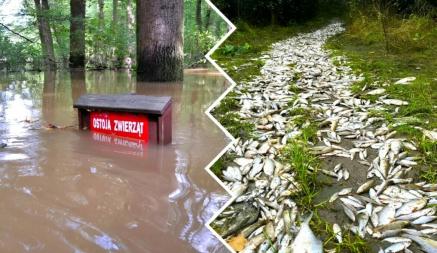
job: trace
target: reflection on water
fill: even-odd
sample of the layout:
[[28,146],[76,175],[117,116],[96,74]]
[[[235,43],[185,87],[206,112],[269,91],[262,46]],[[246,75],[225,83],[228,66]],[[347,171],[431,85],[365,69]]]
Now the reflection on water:
[[[184,85],[177,83],[156,84],[148,83],[136,83],[128,73],[106,71],[82,73],[26,73],[0,76],[0,142],[5,142],[8,146],[0,151],[0,252],[227,252],[222,245],[203,225],[228,198],[225,192],[209,176],[202,168],[228,143],[225,136],[203,113],[209,105],[227,86],[226,80],[215,73],[207,72],[186,73]],[[73,102],[84,93],[116,94],[121,93],[136,93],[150,95],[169,95],[173,97],[173,145],[159,146],[117,137],[77,130],[77,114],[72,107]],[[60,128],[52,129],[53,124]]]

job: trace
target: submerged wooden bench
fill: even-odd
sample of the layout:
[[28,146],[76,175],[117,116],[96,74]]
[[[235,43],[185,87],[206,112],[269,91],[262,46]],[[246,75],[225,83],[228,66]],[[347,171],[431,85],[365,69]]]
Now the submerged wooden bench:
[[87,129],[108,134],[113,134],[119,136],[133,138],[160,144],[169,144],[172,140],[172,98],[167,96],[161,97],[138,95],[101,95],[90,94],[81,96],[74,104],[73,107],[78,109],[79,129]]

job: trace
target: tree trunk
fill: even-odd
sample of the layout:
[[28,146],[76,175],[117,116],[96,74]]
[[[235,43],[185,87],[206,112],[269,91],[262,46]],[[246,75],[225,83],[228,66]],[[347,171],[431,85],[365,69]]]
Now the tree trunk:
[[98,10],[99,8],[98,19],[99,17],[98,22],[99,32],[103,32],[104,30],[104,0],[98,0]]
[[[105,61],[104,56],[105,54],[104,43],[102,39],[102,36],[98,36],[95,41],[94,56],[94,64],[95,64],[97,68],[101,68],[105,67]],[[104,0],[98,0],[97,5],[98,3],[98,30],[99,34],[103,34],[105,29],[104,26]]]
[[195,18],[197,27],[199,32],[203,31],[202,30],[202,21],[201,8],[201,4],[202,0],[196,0],[196,13]]
[[211,10],[209,7],[206,11],[205,22],[204,29],[207,30],[208,30],[211,23]]
[[178,81],[183,79],[183,0],[137,0],[137,72],[137,79],[144,81]]
[[86,7],[85,0],[70,0],[71,15],[70,26],[70,68],[84,68],[85,66],[85,17]]
[[118,0],[113,0],[113,5],[112,26],[113,31],[117,30],[116,29],[116,27],[118,20]]
[[135,18],[133,11],[132,4],[132,0],[128,0],[127,3],[127,26],[129,35],[127,36],[128,42],[127,41],[128,47],[128,57],[130,62],[132,62],[132,60],[131,58],[134,54],[135,49],[135,45],[130,42],[131,34],[135,33],[134,32]]
[[133,13],[132,4],[132,0],[128,0],[127,3],[127,13],[128,29],[131,30],[132,30],[134,25],[134,20],[135,18]]
[[52,70],[56,69],[56,61],[54,51],[52,34],[49,22],[46,17],[49,10],[48,0],[34,0],[36,9],[37,15],[38,26],[42,49],[43,56],[45,65],[48,70]]

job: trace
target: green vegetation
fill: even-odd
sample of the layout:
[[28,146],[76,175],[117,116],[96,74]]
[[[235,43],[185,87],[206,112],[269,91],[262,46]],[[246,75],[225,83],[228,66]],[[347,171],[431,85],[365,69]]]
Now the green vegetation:
[[[365,95],[362,87],[383,87],[391,98],[401,99],[410,103],[406,106],[401,106],[398,112],[393,114],[386,111],[372,111],[371,115],[384,117],[400,135],[408,137],[419,145],[419,150],[424,156],[422,178],[435,183],[437,178],[433,170],[437,165],[437,143],[429,141],[415,126],[427,129],[437,129],[437,110],[435,106],[437,99],[437,76],[436,72],[437,66],[437,23],[431,17],[410,15],[407,19],[394,16],[390,18],[388,33],[390,51],[387,53],[386,42],[379,21],[371,16],[362,15],[355,18],[348,23],[346,32],[330,39],[326,46],[333,51],[333,56],[346,55],[349,65],[358,74],[362,74],[365,79],[361,82],[352,85],[352,91],[364,98],[375,100],[377,97]],[[416,77],[416,80],[407,85],[393,84],[396,80],[411,76]],[[388,107],[391,113],[395,107]]]
[[302,135],[302,139],[293,141],[287,144],[287,145],[281,152],[281,157],[283,162],[291,164],[293,170],[296,174],[295,178],[297,182],[297,186],[301,190],[292,198],[302,210],[312,211],[313,207],[314,197],[316,196],[320,186],[317,182],[317,167],[319,163],[316,157],[309,154],[308,146],[305,135]]
[[227,153],[224,155],[213,164],[210,169],[215,175],[220,176],[223,169],[226,168],[229,163],[233,161],[236,157],[235,155],[229,154]]
[[[0,70],[12,71],[27,70],[45,70],[43,47],[40,42],[38,27],[37,16],[44,18],[50,26],[48,30],[52,37],[54,59],[58,68],[67,68],[69,59],[70,25],[70,0],[48,0],[48,9],[38,11],[33,1],[23,1],[20,12],[7,14],[0,17]],[[112,69],[125,67],[125,59],[130,58],[135,68],[136,40],[135,32],[136,22],[135,17],[136,1],[106,0],[90,0],[86,2],[85,29],[85,45],[86,67],[90,69]],[[208,6],[207,1],[183,0],[184,6],[184,67],[191,67],[202,66],[207,62],[204,56],[227,31],[227,25],[219,15]],[[0,8],[6,10],[12,1],[0,1]]]
[[314,232],[320,235],[324,238],[324,248],[329,249],[335,249],[335,252],[343,252],[356,253],[369,252],[370,250],[366,241],[362,238],[342,228],[342,243],[337,242],[335,237],[336,235],[333,230],[333,225],[323,219],[319,213],[320,207],[316,207],[318,208],[312,210],[314,214],[312,219],[311,224],[314,229]]
[[219,105],[214,109],[212,113],[217,120],[234,136],[237,136],[246,139],[253,137],[253,133],[255,129],[255,125],[247,120],[242,119],[238,113],[239,107],[238,102],[236,98],[237,94],[234,92],[229,92],[225,98],[221,100]]

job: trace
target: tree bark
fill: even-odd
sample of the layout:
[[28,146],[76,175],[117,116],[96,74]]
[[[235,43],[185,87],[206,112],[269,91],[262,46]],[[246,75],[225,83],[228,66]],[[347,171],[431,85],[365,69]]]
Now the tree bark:
[[85,21],[86,3],[85,5],[86,0],[70,0],[71,15],[70,26],[70,60],[69,58],[71,68],[85,68]]
[[137,79],[143,81],[178,81],[183,79],[183,0],[137,0]]
[[[95,43],[94,54],[94,59],[95,63],[97,66],[99,68],[104,66],[104,58],[105,52],[104,47],[104,43],[101,36],[97,36]],[[105,23],[104,16],[104,0],[98,0],[98,30],[100,34],[104,34],[104,21]]]
[[49,10],[48,0],[34,0],[37,14],[37,18],[38,24],[39,34],[41,42],[43,57],[45,66],[48,70],[52,70],[56,69],[56,61],[54,51],[52,34],[49,22],[46,17]]
[[128,29],[131,30],[133,29],[135,16],[134,15],[132,7],[132,0],[128,0],[127,3],[127,17]]
[[208,30],[211,23],[211,10],[209,7],[206,11],[205,22],[204,29],[207,30]]
[[197,27],[199,32],[203,31],[202,30],[202,25],[201,4],[202,0],[196,0],[196,13],[195,18]]
[[99,32],[103,32],[104,28],[104,0],[98,0],[98,10],[99,8],[98,17],[98,22]]

